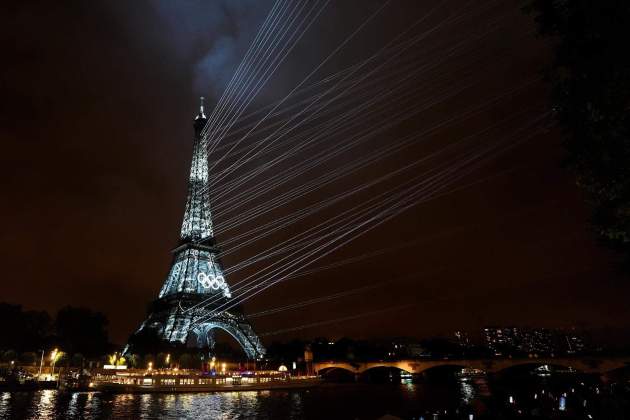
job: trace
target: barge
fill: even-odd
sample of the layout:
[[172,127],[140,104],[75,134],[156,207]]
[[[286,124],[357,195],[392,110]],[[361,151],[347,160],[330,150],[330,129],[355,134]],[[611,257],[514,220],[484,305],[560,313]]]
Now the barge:
[[304,389],[319,386],[322,382],[321,378],[314,376],[292,376],[284,373],[272,372],[257,372],[219,373],[158,371],[148,372],[140,372],[119,371],[115,372],[99,373],[95,374],[89,387],[103,392],[116,393],[170,393],[193,392],[220,392],[251,391],[281,389]]

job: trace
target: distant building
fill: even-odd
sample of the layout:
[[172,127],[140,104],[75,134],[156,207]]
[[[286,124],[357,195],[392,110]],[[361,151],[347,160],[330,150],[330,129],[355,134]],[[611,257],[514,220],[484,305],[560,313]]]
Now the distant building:
[[583,335],[576,332],[574,328],[564,334],[564,343],[566,343],[566,353],[571,354],[583,353],[586,349],[587,351],[586,341]]
[[465,348],[470,348],[472,345],[469,336],[467,332],[458,330],[459,331],[455,331],[454,335],[456,340],[456,342],[460,347]]
[[561,330],[551,330],[544,328],[495,327],[485,327],[483,330],[483,335],[485,346],[496,356],[505,356],[515,354],[528,354],[539,355],[558,354],[575,354],[584,352],[586,348],[584,339],[582,335],[577,333],[574,329],[569,331]]
[[387,351],[387,356],[391,358],[417,358],[428,357],[430,356],[425,347],[415,340],[408,338],[395,338],[391,343]]
[[516,348],[517,343],[518,329],[514,327],[485,327],[483,331],[483,337],[486,345],[492,352],[496,356],[501,356]]

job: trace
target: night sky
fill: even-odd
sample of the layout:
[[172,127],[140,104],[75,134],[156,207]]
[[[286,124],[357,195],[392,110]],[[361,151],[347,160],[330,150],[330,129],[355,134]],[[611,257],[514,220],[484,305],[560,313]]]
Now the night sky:
[[[243,304],[249,313],[370,285],[377,285],[363,293],[251,320],[256,330],[262,333],[386,309],[370,316],[278,335],[273,338],[427,336],[491,324],[557,327],[626,327],[630,312],[627,301],[630,286],[617,271],[615,256],[600,246],[588,225],[589,212],[571,174],[561,166],[564,158],[560,130],[552,126],[543,71],[552,57],[548,42],[537,37],[531,17],[522,13],[517,2],[447,0],[436,6],[433,2],[393,0],[305,84],[309,85],[369,57],[421,18],[426,18],[401,37],[401,42],[427,30],[427,36],[374,75],[379,81],[350,94],[336,111],[293,132],[294,137],[373,97],[370,88],[385,92],[412,70],[428,66],[409,80],[404,92],[370,106],[378,116],[364,119],[357,127],[382,126],[397,112],[423,105],[423,109],[368,141],[267,194],[241,203],[240,210],[215,217],[219,243],[419,160],[457,140],[475,134],[468,145],[470,151],[501,141],[505,150],[446,188],[453,191],[414,207],[319,260],[305,270],[381,250],[372,257],[282,282]],[[183,216],[192,146],[192,122],[203,94],[211,111],[272,5],[270,1],[165,1],[15,2],[1,6],[0,25],[2,56],[0,132],[2,286],[0,300],[53,312],[65,305],[89,306],[108,315],[112,340],[122,344],[144,318],[147,304],[156,297],[167,273]],[[253,112],[281,99],[383,3],[378,1],[352,0],[330,2],[245,112]],[[337,169],[411,133],[430,129],[414,145],[232,230],[221,233],[221,227],[246,210],[265,203],[281,193]],[[226,269],[268,248],[410,178],[448,162],[440,156],[264,238],[224,257]],[[308,162],[313,152],[301,151],[247,185],[265,184],[265,176],[281,175],[290,165]],[[280,147],[225,178],[228,183],[285,151]],[[344,144],[351,135],[341,127],[330,132],[318,147]],[[493,98],[500,98],[464,119],[455,117]],[[230,284],[255,271],[253,267],[227,276]],[[257,131],[243,145],[266,137]],[[291,111],[272,121],[291,118]],[[216,169],[229,166],[229,156]],[[258,269],[276,260],[261,261]],[[368,73],[367,66],[352,77]]]

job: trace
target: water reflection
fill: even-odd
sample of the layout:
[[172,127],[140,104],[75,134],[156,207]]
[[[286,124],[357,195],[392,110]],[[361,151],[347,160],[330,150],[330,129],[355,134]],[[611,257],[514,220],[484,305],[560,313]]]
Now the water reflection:
[[37,406],[40,416],[50,418],[54,415],[54,405],[56,393],[54,390],[45,390],[41,392],[41,397],[38,405]]
[[475,389],[471,383],[464,379],[459,379],[460,386],[460,390],[462,401],[466,404],[470,404],[476,395]]
[[433,419],[435,414],[439,414],[438,419],[468,419],[471,412],[475,414],[474,420],[488,418],[526,418],[531,415],[547,419],[549,413],[563,413],[563,418],[587,418],[589,414],[596,418],[627,418],[628,393],[623,384],[612,386],[595,379],[591,380],[572,375],[542,377],[530,374],[525,376],[498,378],[452,376],[448,379],[414,377],[412,382],[403,377],[396,382],[327,384],[315,389],[298,391],[261,391],[185,394],[130,394],[112,395],[96,393],[61,393],[52,390],[32,392],[0,393],[0,418],[51,419],[97,419],[120,418],[157,419],[251,419],[346,419],[350,418],[373,419],[389,414],[404,418],[417,418]]
[[7,392],[4,392],[0,393],[0,415],[3,413],[7,413],[9,410],[8,405],[11,397],[11,393]]

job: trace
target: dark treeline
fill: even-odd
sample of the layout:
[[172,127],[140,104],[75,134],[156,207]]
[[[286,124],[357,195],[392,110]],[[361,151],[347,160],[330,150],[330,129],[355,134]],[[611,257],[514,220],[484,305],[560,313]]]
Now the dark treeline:
[[0,336],[0,354],[3,359],[17,359],[38,354],[43,350],[47,353],[53,348],[57,348],[68,356],[80,355],[87,358],[98,358],[107,353],[111,348],[108,337],[107,328],[108,320],[104,314],[85,308],[67,306],[59,310],[53,319],[46,311],[25,310],[19,305],[0,303],[0,320],[2,318],[3,332]]
[[565,144],[567,152],[567,163],[575,173],[578,186],[584,191],[592,210],[592,224],[604,242],[618,250],[626,257],[627,267],[630,268],[630,153],[630,57],[627,53],[627,41],[630,37],[630,3],[626,0],[580,0],[566,1],[530,0],[527,10],[534,15],[540,35],[548,38],[553,44],[554,58],[546,73],[553,89],[553,114],[563,130]]
[[[491,357],[486,348],[470,347],[464,348],[451,340],[443,338],[432,338],[421,340],[403,339],[385,339],[357,340],[349,338],[342,338],[334,341],[326,338],[317,338],[313,340],[302,340],[296,339],[286,342],[273,342],[268,346],[264,361],[258,363],[258,368],[277,369],[279,365],[292,366],[294,362],[298,369],[305,370],[305,351],[310,350],[314,361],[336,360],[363,361],[426,357]],[[222,361],[226,360],[251,366],[244,353],[235,342],[231,343],[217,342],[213,349],[195,349],[162,341],[148,329],[146,334],[138,334],[133,337],[134,344],[133,350],[125,355],[124,362],[130,367],[147,368],[150,362],[153,367],[160,368],[170,366],[177,366],[181,368],[198,368],[209,361],[213,356]]]
[[307,348],[311,350],[315,361],[337,360],[358,361],[364,361],[430,357],[434,358],[491,357],[489,350],[482,347],[463,347],[451,340],[444,338],[429,338],[421,340],[416,340],[407,338],[385,339],[357,340],[345,337],[334,341],[323,338],[317,338],[311,341],[295,340],[287,342],[274,342],[269,346],[267,355],[268,359],[281,363],[290,363],[294,361],[300,361],[304,356],[304,350]]

